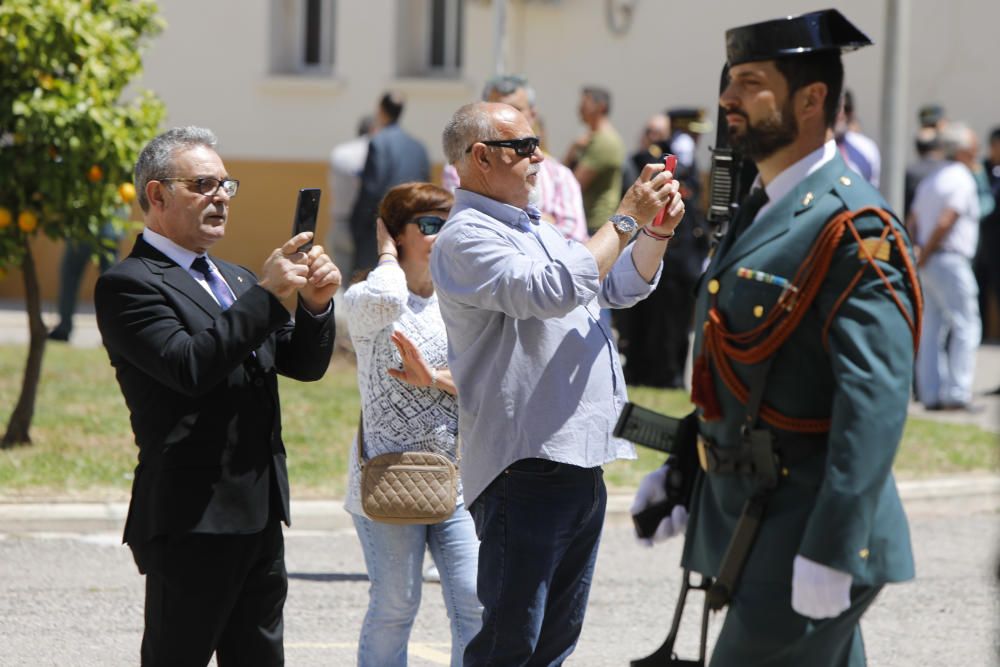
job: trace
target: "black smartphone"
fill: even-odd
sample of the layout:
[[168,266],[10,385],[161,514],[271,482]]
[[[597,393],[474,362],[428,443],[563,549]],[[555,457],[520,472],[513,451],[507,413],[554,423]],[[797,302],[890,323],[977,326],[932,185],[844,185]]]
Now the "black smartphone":
[[[315,238],[316,227],[321,190],[316,188],[299,189],[292,232],[292,236],[307,231],[313,232]],[[299,252],[306,252],[313,246],[313,241],[311,240],[298,248]]]

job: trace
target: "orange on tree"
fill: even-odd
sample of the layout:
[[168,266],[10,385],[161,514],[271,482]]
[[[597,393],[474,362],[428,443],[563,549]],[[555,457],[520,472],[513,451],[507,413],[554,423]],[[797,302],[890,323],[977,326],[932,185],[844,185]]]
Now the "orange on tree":
[[118,191],[120,198],[126,203],[130,203],[136,199],[136,191],[134,185],[129,182],[124,182],[119,186]]
[[4,207],[0,207],[0,229],[3,229],[7,227],[12,223],[13,219],[12,212],[8,209]]
[[26,234],[33,232],[37,228],[38,218],[36,214],[29,210],[23,210],[18,216],[17,222],[20,230]]
[[90,168],[87,173],[87,179],[93,183],[98,181],[102,179],[103,175],[103,171],[99,165],[94,164]]

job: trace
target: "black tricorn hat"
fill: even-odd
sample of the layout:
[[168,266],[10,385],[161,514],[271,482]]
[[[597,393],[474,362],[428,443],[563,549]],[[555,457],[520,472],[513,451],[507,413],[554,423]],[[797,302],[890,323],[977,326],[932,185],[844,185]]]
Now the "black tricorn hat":
[[873,44],[871,39],[834,8],[796,16],[771,20],[730,29],[726,33],[727,62],[730,67],[741,63],[767,60],[801,54],[832,51],[845,52]]

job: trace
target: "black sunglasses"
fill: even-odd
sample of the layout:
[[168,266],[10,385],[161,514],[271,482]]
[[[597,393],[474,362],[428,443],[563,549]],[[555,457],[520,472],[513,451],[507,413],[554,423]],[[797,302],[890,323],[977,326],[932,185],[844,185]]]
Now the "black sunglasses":
[[[522,138],[506,140],[489,140],[478,142],[488,146],[512,148],[517,155],[523,157],[529,157],[533,155],[537,149],[540,143],[539,137],[531,136]],[[467,148],[466,153],[471,152],[474,143]]]
[[419,216],[408,221],[407,224],[412,223],[417,224],[421,233],[428,236],[437,234],[446,222],[442,217],[426,215],[424,216]]

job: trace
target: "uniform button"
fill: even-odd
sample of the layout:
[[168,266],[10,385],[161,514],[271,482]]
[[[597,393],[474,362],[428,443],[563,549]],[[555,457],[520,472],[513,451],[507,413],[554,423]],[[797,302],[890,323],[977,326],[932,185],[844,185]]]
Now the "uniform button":
[[762,305],[756,305],[753,309],[753,313],[756,318],[761,318],[764,313],[764,309]]
[[848,176],[844,175],[846,176],[841,176],[839,180],[842,184],[846,186],[850,186],[851,184],[851,180]]
[[866,559],[869,557],[870,553],[869,549],[867,548],[863,548],[859,551],[859,555],[862,559]]
[[713,279],[709,281],[707,288],[709,293],[714,295],[718,293],[720,288],[720,284],[717,279]]
[[812,192],[808,192],[804,197],[802,203],[803,206],[809,206],[813,200],[814,196]]
[[257,377],[259,378],[255,378],[253,382],[254,386],[259,387],[263,386],[264,382],[263,378]]

